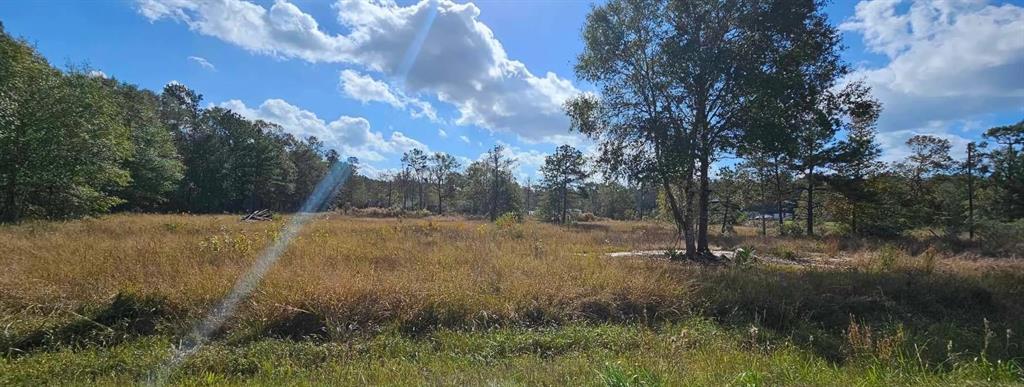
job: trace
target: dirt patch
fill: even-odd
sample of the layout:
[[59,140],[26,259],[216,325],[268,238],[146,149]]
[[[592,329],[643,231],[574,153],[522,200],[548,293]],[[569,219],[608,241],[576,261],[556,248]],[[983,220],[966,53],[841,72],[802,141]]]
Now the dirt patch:
[[[826,259],[817,259],[799,258],[785,259],[767,255],[755,255],[755,260],[759,262],[777,265],[820,268],[833,269],[843,266],[837,262],[832,262]],[[606,256],[614,258],[645,258],[663,260],[671,260],[675,250],[637,250],[635,251],[628,251],[607,253]],[[735,252],[726,250],[716,250],[712,249],[710,253],[724,261],[731,261],[735,256]]]

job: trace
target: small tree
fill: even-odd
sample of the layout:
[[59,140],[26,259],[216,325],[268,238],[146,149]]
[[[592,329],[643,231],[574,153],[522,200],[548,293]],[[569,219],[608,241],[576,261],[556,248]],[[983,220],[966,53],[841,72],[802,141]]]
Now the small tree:
[[514,211],[519,209],[520,192],[512,176],[511,170],[516,161],[505,154],[505,148],[501,145],[497,145],[489,150],[480,162],[480,167],[486,176],[478,176],[485,179],[488,187],[487,196],[487,213],[491,221],[496,220],[498,216],[510,211]]
[[885,165],[877,160],[881,153],[881,149],[875,141],[875,124],[881,111],[881,105],[876,101],[870,98],[862,98],[854,101],[860,105],[853,106],[847,139],[839,144],[838,149],[837,159],[833,166],[835,173],[830,180],[831,187],[846,199],[850,206],[850,228],[855,233],[861,232],[859,219],[861,215],[861,208],[876,199],[875,192],[869,189],[867,180],[881,171]]
[[424,189],[429,177],[428,169],[429,165],[429,156],[423,151],[417,148],[410,149],[410,151],[403,153],[402,162],[411,170],[415,177],[415,181],[418,189],[418,207],[423,210],[426,206],[425,202]]
[[543,184],[549,193],[554,193],[555,207],[558,216],[558,223],[566,224],[569,196],[571,191],[577,190],[590,174],[585,170],[586,160],[580,151],[568,145],[561,145],[552,155],[545,157],[545,163],[541,169],[543,176]]
[[991,165],[993,183],[997,187],[996,204],[999,208],[997,212],[1002,219],[1018,219],[1024,217],[1024,161],[1021,154],[1021,147],[1024,147],[1024,120],[1015,124],[989,129],[985,134],[985,138],[1002,146],[988,152],[988,159]]
[[438,152],[433,155],[430,160],[429,171],[432,178],[436,186],[438,198],[437,211],[439,215],[444,213],[444,198],[450,191],[450,183],[452,175],[460,166],[455,157],[445,153]]

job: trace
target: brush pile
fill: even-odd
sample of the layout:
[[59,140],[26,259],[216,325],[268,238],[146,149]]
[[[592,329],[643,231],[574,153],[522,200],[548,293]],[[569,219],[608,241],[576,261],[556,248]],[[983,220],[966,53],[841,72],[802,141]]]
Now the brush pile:
[[243,216],[239,219],[244,222],[267,221],[272,221],[272,213],[268,210],[264,209],[262,210],[258,210]]

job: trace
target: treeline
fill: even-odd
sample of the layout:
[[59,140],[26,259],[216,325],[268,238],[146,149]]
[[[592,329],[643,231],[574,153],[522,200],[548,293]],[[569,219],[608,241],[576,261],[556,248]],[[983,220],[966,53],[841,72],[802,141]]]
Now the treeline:
[[167,84],[159,94],[75,67],[63,72],[53,67],[32,46],[3,32],[0,25],[0,221],[10,222],[26,218],[64,219],[118,211],[235,212],[266,208],[283,211],[297,210],[333,164],[339,162],[337,153],[326,149],[317,138],[297,139],[272,123],[248,120],[224,108],[201,108],[202,96],[180,84]]
[[385,216],[440,214],[458,214],[493,219],[506,214],[521,218],[531,216],[544,221],[565,222],[602,218],[619,220],[653,218],[658,217],[657,188],[642,183],[632,184],[615,181],[596,182],[591,178],[593,168],[578,150],[566,145],[558,148],[554,154],[548,157],[541,171],[543,179],[518,181],[512,173],[517,161],[511,157],[503,146],[492,147],[481,159],[464,166],[454,157],[445,153],[428,154],[420,149],[413,149],[403,154],[401,168],[375,177],[356,175],[341,188],[334,204],[343,210],[374,208],[376,213],[360,212],[369,215]]
[[[576,66],[580,76],[601,88],[600,97],[585,93],[565,105],[575,129],[597,141],[599,153],[593,160],[566,144],[547,157],[537,180],[516,181],[515,161],[502,146],[495,146],[480,159],[463,166],[453,155],[412,149],[402,155],[401,168],[372,177],[358,175],[358,159],[344,159],[316,138],[296,139],[271,122],[248,120],[222,107],[201,108],[202,96],[180,84],[167,84],[159,94],[78,68],[61,71],[48,64],[31,46],[0,31],[0,221],[9,222],[28,218],[63,219],[120,211],[150,211],[215,213],[266,210],[296,211],[333,166],[343,168],[352,175],[319,209],[373,209],[381,215],[459,214],[494,219],[506,214],[562,223],[595,219],[665,219],[675,223],[690,253],[706,252],[708,231],[714,223],[723,233],[740,223],[756,225],[766,234],[812,235],[824,232],[893,236],[920,229],[949,239],[1004,230],[1011,240],[1024,234],[1024,122],[986,131],[984,143],[968,145],[966,160],[954,161],[950,142],[934,136],[915,136],[907,142],[911,155],[894,163],[881,163],[874,126],[882,107],[863,84],[839,82],[849,72],[838,56],[838,34],[811,1],[783,8],[771,1],[676,2],[672,1],[615,0],[594,9],[584,30],[585,50]],[[710,165],[727,156],[739,160],[714,172]]]

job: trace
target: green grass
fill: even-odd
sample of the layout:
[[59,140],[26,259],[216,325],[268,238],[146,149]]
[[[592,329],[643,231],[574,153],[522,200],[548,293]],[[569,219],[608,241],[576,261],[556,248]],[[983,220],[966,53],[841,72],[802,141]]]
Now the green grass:
[[[708,320],[694,319],[652,327],[640,325],[574,325],[546,328],[506,328],[479,332],[443,330],[416,337],[393,331],[341,341],[320,342],[259,339],[243,343],[228,344],[220,342],[209,345],[176,369],[167,381],[174,384],[191,385],[254,384],[326,384],[343,385],[366,384],[409,385],[435,384],[478,385],[598,385],[621,386],[658,385],[777,385],[782,384],[825,385],[867,385],[1010,384],[1023,382],[1020,368],[1014,365],[979,359],[963,360],[947,371],[913,364],[894,364],[867,357],[838,365],[792,343],[752,335],[750,331],[727,329]],[[93,346],[45,351],[0,360],[0,384],[94,384],[108,385],[144,382],[165,360],[171,344],[168,336],[151,336],[123,342],[109,347]]]

